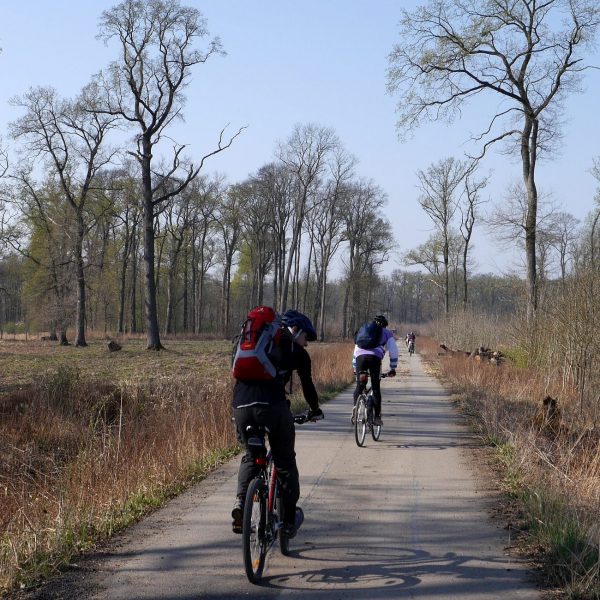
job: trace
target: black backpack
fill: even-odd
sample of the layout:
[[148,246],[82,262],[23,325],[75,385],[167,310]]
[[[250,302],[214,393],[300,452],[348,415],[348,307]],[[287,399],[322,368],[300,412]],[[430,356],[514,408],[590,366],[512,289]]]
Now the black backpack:
[[382,326],[374,322],[370,323],[364,324],[360,327],[355,336],[355,344],[362,349],[373,349],[382,344],[381,341],[383,330]]

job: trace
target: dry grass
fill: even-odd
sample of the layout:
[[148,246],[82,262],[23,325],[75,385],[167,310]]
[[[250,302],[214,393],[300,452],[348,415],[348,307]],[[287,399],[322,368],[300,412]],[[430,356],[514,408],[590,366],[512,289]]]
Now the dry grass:
[[[508,362],[499,367],[475,361],[459,355],[440,355],[438,344],[431,339],[420,339],[419,349],[436,367],[462,400],[463,406],[486,441],[496,447],[505,469],[505,479],[508,489],[520,498],[526,510],[532,542],[542,551],[547,561],[547,574],[550,581],[561,586],[570,598],[600,598],[599,559],[600,530],[597,523],[600,510],[600,434],[581,411],[574,391],[568,393],[561,378],[552,378],[535,369],[518,367]],[[551,424],[542,411],[542,399],[547,395],[557,397],[560,413]]]
[[[226,342],[170,341],[167,352],[147,353],[143,341],[129,340],[123,352],[109,354],[99,341],[86,349],[64,348],[39,342],[12,344],[13,353],[0,343],[0,355],[7,382],[0,401],[0,592],[43,578],[64,564],[74,554],[126,526],[191,483],[237,450],[230,407],[232,381],[229,374],[230,344]],[[320,394],[326,396],[348,385],[351,379],[351,345],[311,346],[313,373]]]

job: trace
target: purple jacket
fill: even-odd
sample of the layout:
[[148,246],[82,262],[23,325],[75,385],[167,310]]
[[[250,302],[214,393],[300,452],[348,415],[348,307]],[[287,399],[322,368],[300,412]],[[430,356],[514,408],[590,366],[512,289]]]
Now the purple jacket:
[[372,349],[362,349],[355,345],[353,356],[353,369],[355,370],[356,357],[363,355],[375,355],[382,359],[385,356],[386,348],[389,353],[390,363],[390,369],[396,369],[399,355],[398,348],[393,335],[388,329],[384,329],[382,333],[380,344],[376,347]]

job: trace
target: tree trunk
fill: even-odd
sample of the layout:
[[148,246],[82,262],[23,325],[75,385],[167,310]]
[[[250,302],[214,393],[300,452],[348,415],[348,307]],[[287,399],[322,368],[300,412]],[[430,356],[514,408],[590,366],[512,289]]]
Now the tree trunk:
[[198,270],[196,252],[197,254],[196,245],[196,239],[195,230],[192,233],[192,256],[191,261],[192,277],[190,286],[191,290],[191,294],[190,329],[192,333],[198,333],[197,326],[197,278]]
[[183,267],[183,332],[188,332],[188,251],[187,246],[185,246],[183,258],[184,262]]
[[536,259],[536,236],[538,195],[535,180],[536,153],[538,124],[535,119],[528,117],[521,137],[521,152],[523,167],[523,177],[527,192],[527,212],[525,224],[525,246],[527,266],[527,320],[532,324],[537,308],[537,297],[538,293]]
[[309,287],[310,283],[311,265],[312,256],[313,250],[313,245],[312,240],[309,249],[309,254],[307,264],[307,271],[306,282],[303,297],[303,302],[302,304],[303,308],[303,312],[306,313],[306,309],[308,294]]
[[449,312],[449,251],[448,242],[445,240],[443,253],[444,263],[444,305],[445,315],[448,316]]
[[173,329],[172,322],[173,324],[174,302],[174,297],[175,277],[173,269],[169,269],[168,277],[167,282],[167,301],[165,329],[165,334],[169,334],[173,333]]
[[125,300],[126,296],[126,276],[128,264],[130,242],[128,234],[126,232],[126,238],[125,242],[123,259],[121,264],[120,277],[119,304],[118,330],[118,334],[122,335],[124,332]]
[[85,336],[86,304],[85,276],[83,254],[83,240],[85,233],[83,220],[83,216],[80,211],[77,216],[77,239],[75,247],[76,257],[77,298],[77,312],[76,316],[77,322],[77,327],[75,345],[78,347],[87,347]]
[[320,334],[319,339],[322,343],[324,341],[325,319],[325,307],[326,297],[327,275],[327,271],[324,265],[322,265],[321,270],[321,284],[320,305],[319,322],[320,330]]
[[154,210],[152,194],[151,167],[150,163],[151,151],[150,139],[144,138],[143,143],[142,172],[143,194],[144,246],[145,302],[145,316],[147,331],[147,350],[159,350],[164,349],[161,343],[158,318],[157,306],[155,272],[155,257]]
[[133,334],[138,332],[137,321],[137,295],[138,273],[137,233],[134,229],[133,236],[133,246],[132,253],[133,259],[132,266],[131,289],[130,323],[130,330]]
[[280,309],[283,313],[287,308],[287,304],[290,278],[295,256],[298,249],[297,247],[299,239],[299,227],[297,223],[294,229],[292,241],[283,279],[281,283],[281,288]]

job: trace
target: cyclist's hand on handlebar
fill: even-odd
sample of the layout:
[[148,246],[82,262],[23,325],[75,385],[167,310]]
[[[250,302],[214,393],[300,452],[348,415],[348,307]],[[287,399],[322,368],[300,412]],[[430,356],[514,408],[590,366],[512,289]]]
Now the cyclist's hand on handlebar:
[[396,370],[394,369],[390,369],[387,374],[388,377],[394,377],[396,374]]
[[323,419],[324,417],[323,411],[319,408],[315,409],[309,409],[306,415],[307,422],[308,421],[314,421]]

